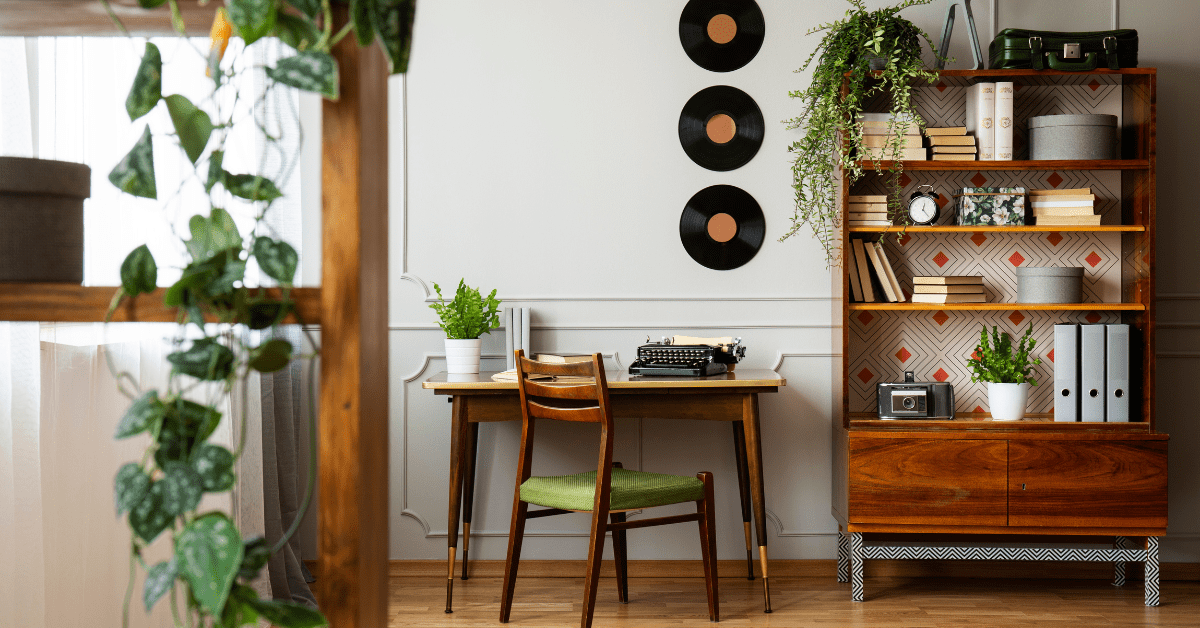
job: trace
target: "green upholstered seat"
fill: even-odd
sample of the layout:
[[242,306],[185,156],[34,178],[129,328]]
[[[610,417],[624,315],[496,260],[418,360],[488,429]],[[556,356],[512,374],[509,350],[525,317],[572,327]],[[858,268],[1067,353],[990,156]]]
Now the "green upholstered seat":
[[[638,509],[700,500],[704,499],[704,485],[699,478],[636,471],[613,467],[611,487],[610,510]],[[592,511],[595,501],[596,471],[564,476],[530,477],[520,486],[520,497],[522,501],[551,508],[582,511]]]

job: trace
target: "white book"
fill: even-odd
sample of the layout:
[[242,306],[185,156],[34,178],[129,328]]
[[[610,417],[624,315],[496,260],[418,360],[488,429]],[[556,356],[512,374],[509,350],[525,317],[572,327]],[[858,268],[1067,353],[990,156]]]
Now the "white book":
[[[1039,200],[1044,197],[1036,197],[1030,201],[1030,206],[1034,208],[1054,208],[1077,207],[1094,207],[1094,200]],[[1049,199],[1054,197],[1045,197]]]
[[[523,343],[522,328],[523,323],[522,318],[522,308],[513,308],[513,330],[514,351],[518,349],[524,349]],[[526,352],[525,357],[530,357],[528,352]]]
[[899,283],[890,261],[885,252],[884,248],[881,243],[875,241],[874,246],[886,272],[886,279],[890,284],[893,292],[895,293],[897,302],[903,302],[907,300],[902,288]]
[[847,272],[852,294],[853,301],[859,302],[863,302],[863,293],[853,250],[843,252],[843,256],[847,265]]
[[912,295],[912,303],[983,303],[986,299],[986,295],[979,293],[947,294],[931,294],[917,293]]
[[503,309],[503,317],[502,321],[505,327],[505,340],[506,360],[507,370],[515,369],[515,349],[514,338],[515,328],[513,322],[513,312],[514,308],[509,307]]
[[874,242],[867,241],[863,243],[868,258],[883,290],[884,296],[888,302],[897,302],[899,299],[888,277],[882,261],[879,255],[879,251]]
[[965,125],[968,133],[975,137],[978,148],[978,160],[994,160],[995,138],[994,120],[995,104],[995,83],[980,82],[973,85],[967,89]]
[[1037,207],[1033,208],[1033,215],[1036,217],[1062,216],[1089,216],[1094,215],[1094,209],[1089,206],[1084,207],[1052,207],[1048,208],[1042,207]]
[[995,161],[1013,160],[1013,127],[1015,123],[1014,116],[1014,84],[1010,82],[996,82],[995,87],[995,113],[994,117],[995,129],[994,147]]
[[522,338],[522,348],[527,356],[532,355],[531,350],[531,308],[525,307],[521,308],[522,324],[521,332]]

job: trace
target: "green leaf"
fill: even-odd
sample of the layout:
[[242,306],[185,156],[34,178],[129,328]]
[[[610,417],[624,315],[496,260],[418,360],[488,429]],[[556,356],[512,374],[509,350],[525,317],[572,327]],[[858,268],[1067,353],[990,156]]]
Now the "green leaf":
[[274,0],[227,0],[229,19],[234,25],[247,46],[272,32],[275,26],[278,8]]
[[252,580],[258,576],[260,570],[269,560],[273,550],[262,535],[259,535],[245,539],[243,559],[237,577],[247,581]]
[[120,268],[120,273],[123,289],[126,295],[133,296],[143,293],[153,292],[157,286],[157,267],[153,256],[146,245],[142,245],[133,250],[125,259]]
[[235,481],[233,470],[234,457],[230,451],[224,447],[207,443],[201,443],[191,455],[191,465],[202,481],[204,490],[210,492],[219,492],[231,489]]
[[247,174],[233,175],[225,172],[225,185],[228,191],[235,196],[253,201],[272,201],[282,196],[282,194],[271,180],[264,177]]
[[214,615],[219,615],[223,610],[242,558],[243,545],[233,524],[223,513],[211,513],[189,523],[176,538],[175,558],[181,574],[187,580],[200,607]]
[[180,516],[195,509],[198,505],[204,490],[204,483],[199,474],[189,465],[175,461],[169,461],[164,467],[165,475],[156,485],[161,487],[163,500],[162,505],[163,510],[173,516]]
[[224,628],[231,628],[246,625],[258,625],[258,613],[248,602],[258,599],[256,592],[248,587],[235,583],[221,615],[220,624]]
[[293,346],[288,342],[280,339],[272,339],[253,349],[249,353],[249,366],[260,372],[273,372],[284,368],[290,363]]
[[158,446],[154,456],[158,465],[164,469],[170,462],[189,462],[191,453],[212,434],[219,422],[222,415],[214,409],[188,400],[178,398],[164,405],[166,412],[159,435]]
[[223,159],[224,151],[215,150],[210,154],[209,161],[209,165],[206,179],[205,188],[206,193],[211,191],[214,186],[218,183],[224,183],[225,173],[223,169]]
[[207,381],[220,381],[226,379],[232,372],[234,360],[233,352],[229,348],[210,338],[204,338],[193,341],[192,345],[187,351],[178,351],[168,354],[167,358],[177,372]]
[[376,0],[350,0],[350,16],[356,36],[357,41],[360,47],[367,47],[374,41],[375,35],[374,22],[378,8]]
[[128,520],[131,527],[137,536],[147,543],[151,543],[157,536],[171,524],[173,517],[162,508],[163,498],[160,482],[154,482],[150,488],[147,494],[130,512]]
[[377,12],[374,24],[390,62],[393,75],[406,73],[410,56],[416,0],[377,0]]
[[[284,0],[290,5],[301,11],[310,18],[315,18],[321,10],[321,4],[320,0]],[[280,16],[284,15],[281,11]]]
[[232,248],[241,248],[242,240],[235,222],[227,211],[218,207],[213,207],[208,218],[195,214],[189,221],[189,228],[192,236],[191,240],[184,242],[194,261],[200,262],[208,260],[217,254]]
[[164,416],[165,410],[158,398],[157,390],[149,390],[135,401],[121,418],[115,435],[115,439],[121,439],[138,434],[150,427],[154,422],[159,420]]
[[299,51],[309,49],[319,41],[321,34],[311,20],[302,17],[279,12],[275,28],[275,35],[286,44]]
[[306,91],[316,92],[332,100],[338,99],[338,67],[335,59],[329,54],[312,50],[300,52],[296,55],[280,60],[274,68],[269,68],[265,71],[270,78],[280,83]]
[[260,615],[274,625],[286,628],[317,628],[329,625],[321,613],[315,609],[292,602],[280,600],[256,600],[249,603]]
[[160,51],[154,44],[147,42],[145,46],[145,50],[126,101],[126,109],[132,121],[141,117],[153,109],[161,98],[162,70],[162,61]]
[[148,614],[156,602],[170,590],[178,574],[174,558],[169,561],[160,562],[149,569],[144,582],[143,601]]
[[109,174],[109,180],[120,190],[135,196],[153,199],[157,199],[152,138],[148,124],[141,137],[133,147]]
[[190,161],[195,164],[206,147],[214,128],[212,121],[207,113],[199,109],[184,96],[176,94],[165,98],[170,116],[181,144]]
[[151,479],[138,464],[130,462],[120,468],[114,480],[114,498],[116,509],[116,513],[118,517],[139,503],[148,493],[151,483]]
[[268,276],[285,285],[290,285],[293,281],[298,263],[298,254],[292,246],[285,242],[264,236],[258,238],[255,242],[253,253],[260,267]]
[[268,328],[280,321],[291,309],[290,303],[286,306],[280,302],[265,302],[248,305],[243,321],[250,329],[259,330]]
[[156,8],[165,4],[167,0],[138,0],[140,7],[145,8]]

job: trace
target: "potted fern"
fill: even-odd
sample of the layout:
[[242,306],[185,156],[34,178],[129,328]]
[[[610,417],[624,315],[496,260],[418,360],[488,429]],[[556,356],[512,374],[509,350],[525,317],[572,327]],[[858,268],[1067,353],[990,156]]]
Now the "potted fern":
[[445,344],[448,374],[477,374],[479,370],[481,349],[481,335],[499,326],[499,305],[501,301],[495,298],[496,290],[492,290],[486,298],[482,296],[479,290],[465,285],[465,280],[460,279],[454,298],[446,302],[437,283],[433,284],[439,300],[429,306],[439,315],[439,325],[446,334]]
[[967,363],[972,370],[971,382],[987,382],[989,410],[994,421],[1015,421],[1024,417],[1029,387],[1038,385],[1034,378],[1033,367],[1042,363],[1039,358],[1031,357],[1036,341],[1032,336],[1032,323],[1016,346],[1007,332],[998,332],[997,327],[993,326],[990,342],[986,325],[982,327],[979,345]]
[[[868,11],[863,0],[847,0],[851,6],[844,19],[814,28],[806,34],[825,32],[823,39],[797,72],[806,70],[816,61],[808,88],[789,92],[789,96],[805,103],[800,115],[786,122],[788,129],[803,128],[804,136],[789,147],[794,156],[792,167],[795,207],[791,227],[779,240],[787,239],[807,226],[826,252],[828,261],[834,260],[834,228],[840,224],[840,208],[836,194],[840,168],[848,174],[850,186],[864,175],[860,156],[869,154],[864,145],[861,115],[868,100],[885,93],[890,99],[893,124],[882,152],[889,160],[890,187],[898,191],[902,165],[898,159],[906,127],[896,127],[894,121],[907,121],[924,127],[912,101],[912,85],[937,79],[937,72],[926,68],[922,58],[922,38],[936,57],[937,53],[927,33],[897,14],[908,7],[927,4],[933,0],[903,0],[899,5]],[[899,199],[895,196],[889,201],[889,217],[900,215]]]

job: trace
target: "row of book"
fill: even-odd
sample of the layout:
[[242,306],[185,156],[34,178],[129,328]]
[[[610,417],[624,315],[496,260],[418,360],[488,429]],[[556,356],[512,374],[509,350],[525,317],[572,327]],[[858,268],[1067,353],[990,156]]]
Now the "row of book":
[[852,250],[845,255],[850,281],[852,299],[857,302],[907,302],[907,297],[901,288],[889,259],[880,243],[858,239],[851,239]]
[[846,226],[851,227],[859,226],[864,227],[888,227],[892,225],[891,221],[888,217],[888,195],[851,195],[848,200],[848,205]]
[[980,82],[969,87],[966,92],[966,108],[965,131],[975,137],[978,159],[1002,161],[1013,160],[1014,86],[1013,82]]
[[1128,422],[1130,418],[1130,333],[1129,324],[1056,324],[1054,328],[1054,421],[1059,422]]
[[986,301],[982,276],[914,276],[913,281],[913,289],[912,302],[917,303],[982,303]]
[[505,328],[505,343],[507,368],[511,370],[515,369],[515,350],[524,349],[526,357],[531,355],[530,348],[531,333],[530,329],[531,315],[531,308],[527,307],[520,308],[503,308],[501,323]]
[[923,138],[917,125],[910,120],[896,119],[890,113],[863,113],[860,118],[863,132],[862,140],[866,153],[862,158],[874,160],[891,160],[894,156],[901,160],[918,161],[932,160],[938,161],[976,160],[976,136],[967,135],[967,126],[943,127],[927,127]]
[[1079,189],[1041,190],[1029,189],[1028,198],[1035,224],[1044,226],[1049,225],[1073,226],[1078,225],[1101,225],[1101,216],[1095,213],[1095,196],[1088,187]]

